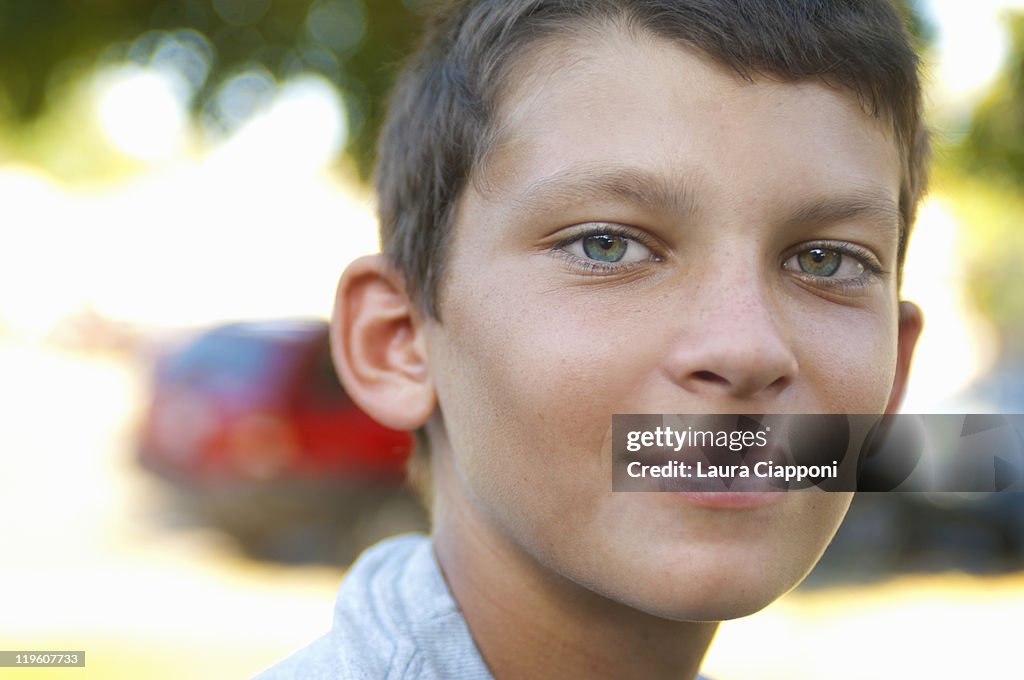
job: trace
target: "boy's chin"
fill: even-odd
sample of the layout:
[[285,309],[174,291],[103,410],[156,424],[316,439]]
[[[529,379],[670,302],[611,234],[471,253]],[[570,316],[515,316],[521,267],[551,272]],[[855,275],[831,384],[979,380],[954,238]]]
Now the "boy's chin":
[[750,590],[744,590],[739,583],[736,589],[742,591],[731,594],[727,597],[712,598],[706,601],[701,600],[680,602],[670,610],[661,605],[648,613],[674,621],[687,622],[718,622],[742,618],[761,611],[798,585],[799,581],[781,586],[763,587],[763,584],[750,584]]
[[714,574],[688,573],[679,577],[693,583],[704,583],[709,584],[706,588],[696,589],[685,583],[662,583],[660,588],[646,589],[633,593],[626,605],[656,617],[679,622],[717,622],[746,617],[763,609],[798,585],[812,568],[813,563],[796,575],[750,573],[749,569],[721,568]]
[[834,521],[813,527],[797,526],[782,534],[774,534],[766,528],[760,537],[696,536],[679,541],[633,540],[630,549],[614,553],[592,571],[591,589],[633,609],[667,620],[700,622],[729,620],[750,615],[764,608],[800,584],[818,562],[839,523],[839,507]]

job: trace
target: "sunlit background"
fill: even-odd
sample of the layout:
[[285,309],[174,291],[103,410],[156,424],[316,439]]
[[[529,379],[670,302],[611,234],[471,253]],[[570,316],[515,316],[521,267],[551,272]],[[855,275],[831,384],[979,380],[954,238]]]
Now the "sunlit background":
[[[326,630],[343,565],[329,559],[257,559],[228,534],[196,517],[174,489],[137,463],[139,429],[151,397],[154,360],[198,330],[235,320],[328,317],[337,275],[349,261],[378,247],[367,179],[373,136],[394,67],[413,44],[423,3],[409,0],[70,0],[40,3],[0,0],[0,518],[0,649],[86,649],[85,670],[0,669],[0,677],[195,678],[247,677]],[[927,320],[904,409],[909,412],[1021,412],[1024,407],[1024,228],[1024,0],[923,0],[913,5],[915,29],[927,56],[929,118],[936,132],[936,173],[910,245],[903,294],[923,306]],[[705,670],[717,679],[1020,677],[1020,618],[1024,603],[1024,503],[958,498],[918,499],[893,506],[888,499],[862,498],[821,567],[805,585],[757,616],[723,625]],[[913,546],[900,526],[916,528]]]

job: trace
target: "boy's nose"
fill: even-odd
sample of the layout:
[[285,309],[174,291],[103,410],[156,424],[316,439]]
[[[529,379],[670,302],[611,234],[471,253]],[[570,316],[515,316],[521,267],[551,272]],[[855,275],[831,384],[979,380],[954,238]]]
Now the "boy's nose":
[[689,392],[701,398],[759,400],[776,398],[795,380],[799,370],[797,356],[779,317],[767,306],[764,293],[751,287],[741,293],[734,289],[728,296],[715,295],[715,300],[703,300],[699,311],[690,306],[685,330],[675,338],[665,368],[671,379]]

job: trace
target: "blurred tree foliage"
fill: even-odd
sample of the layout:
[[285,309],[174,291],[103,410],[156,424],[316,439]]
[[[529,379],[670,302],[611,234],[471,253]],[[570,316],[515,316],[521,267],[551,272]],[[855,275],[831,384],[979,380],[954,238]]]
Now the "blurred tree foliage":
[[955,212],[966,227],[965,238],[969,287],[981,309],[1003,329],[1004,351],[1010,355],[1024,355],[1024,278],[1021,274],[1021,255],[1024,251],[1024,14],[1011,13],[1006,16],[1006,25],[1010,38],[1010,49],[1001,73],[973,112],[965,135],[947,150],[940,162],[936,179],[936,188],[949,198]]
[[948,200],[953,212],[964,227],[961,255],[964,259],[968,289],[981,311],[1002,330],[1003,352],[1007,357],[1024,356],[1024,280],[1021,273],[1024,248],[1024,229],[1021,224],[1024,213],[1024,195],[1019,186],[1013,187],[1005,183],[1005,178],[990,180],[991,173],[1002,175],[1002,169],[982,170],[977,174],[966,172],[954,163],[942,165],[935,179],[936,191]]
[[195,113],[201,113],[219,84],[242,68],[259,64],[279,79],[298,71],[316,72],[332,81],[344,95],[352,134],[349,148],[364,175],[370,164],[374,135],[397,63],[412,49],[420,29],[420,0],[161,0],[0,0],[0,116],[16,126],[30,123],[46,111],[48,95],[60,81],[84,71],[104,57],[131,58],[133,45],[148,32],[193,29],[211,46],[210,70],[192,102]]
[[[318,72],[336,85],[343,94],[349,115],[350,141],[348,149],[364,178],[371,166],[375,136],[396,67],[414,46],[422,22],[420,13],[433,0],[0,0],[0,117],[16,128],[33,122],[46,112],[49,95],[64,81],[90,69],[99,58],[130,59],[146,52],[139,43],[161,31],[194,30],[210,50],[210,66],[192,100],[193,112],[201,117],[219,86],[246,66],[261,66],[280,80],[298,70]],[[914,8],[915,0],[897,0],[908,13],[912,29],[923,44],[931,37],[931,28]]]
[[958,150],[964,163],[975,173],[980,173],[1017,189],[1024,187],[1024,14],[1010,14],[1007,18],[1011,47],[1008,59],[1001,74],[973,114],[969,128]]

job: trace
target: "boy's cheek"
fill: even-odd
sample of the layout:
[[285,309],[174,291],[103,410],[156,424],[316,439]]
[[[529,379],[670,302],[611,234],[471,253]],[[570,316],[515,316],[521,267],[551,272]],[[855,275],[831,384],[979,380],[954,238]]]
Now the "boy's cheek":
[[862,315],[842,324],[821,324],[800,326],[807,336],[803,342],[800,380],[813,389],[818,412],[879,413],[885,408],[892,387],[896,366],[896,323],[881,312],[873,315]]
[[504,319],[500,316],[467,324],[456,313],[446,316],[447,338],[442,344],[441,374],[437,378],[439,395],[446,422],[450,422],[449,433],[455,451],[524,447],[530,441],[526,455],[540,459],[554,455],[568,442],[582,443],[580,438],[597,417],[610,428],[609,408],[637,377],[620,348],[595,345],[593,340],[568,332],[557,332],[558,327],[539,314],[529,321]]

